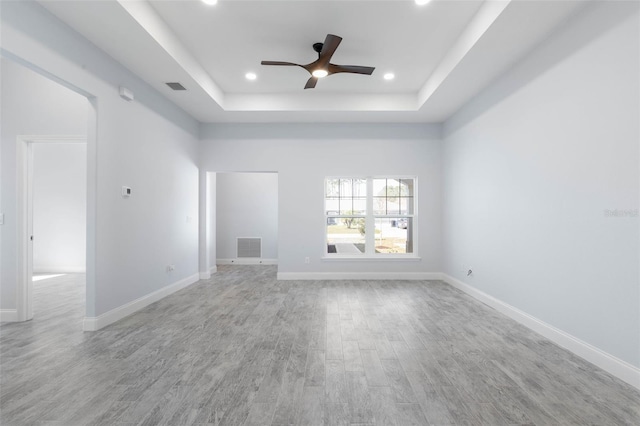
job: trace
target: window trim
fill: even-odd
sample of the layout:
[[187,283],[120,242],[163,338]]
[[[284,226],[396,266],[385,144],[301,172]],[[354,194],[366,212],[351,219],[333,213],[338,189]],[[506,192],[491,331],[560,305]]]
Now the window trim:
[[[418,237],[418,180],[417,176],[405,175],[379,175],[363,176],[344,175],[340,176],[325,176],[323,186],[323,222],[323,233],[324,237],[323,246],[323,255],[321,259],[324,261],[354,261],[387,260],[417,261],[421,260],[418,251],[419,246]],[[413,253],[375,253],[375,233],[365,233],[365,253],[359,254],[346,254],[328,253],[328,243],[327,220],[332,217],[336,218],[351,217],[360,218],[364,217],[366,222],[366,229],[375,229],[375,220],[378,218],[412,218],[412,229]],[[363,215],[344,215],[340,214],[332,215],[327,214],[327,182],[332,179],[363,179],[367,181],[366,202],[366,213]],[[413,210],[412,214],[375,215],[373,208],[374,199],[373,190],[373,179],[388,179],[413,180]],[[372,252],[367,252],[369,247],[373,247]]]

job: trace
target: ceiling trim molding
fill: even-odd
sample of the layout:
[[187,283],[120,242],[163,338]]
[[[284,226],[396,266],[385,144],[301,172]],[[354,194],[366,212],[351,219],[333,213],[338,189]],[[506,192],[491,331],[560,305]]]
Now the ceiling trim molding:
[[428,79],[418,93],[418,105],[420,109],[451,74],[464,58],[505,10],[512,0],[492,0],[490,1],[485,1],[472,20]]
[[354,111],[418,111],[416,93],[400,94],[347,94],[303,92],[301,93],[277,94],[226,94],[225,99],[225,111],[231,111]]
[[[412,16],[411,27],[416,31],[403,51],[397,52],[398,43],[366,44],[367,48],[386,53],[377,57],[376,65],[381,71],[393,68],[385,58],[398,58],[398,76],[405,66],[410,72],[411,82],[403,85],[347,84],[347,79],[337,80],[319,90],[295,90],[288,83],[295,73],[267,80],[269,70],[265,70],[264,85],[252,87],[242,77],[241,72],[255,66],[263,49],[252,48],[268,38],[277,51],[286,52],[283,42],[292,38],[283,34],[273,35],[278,25],[267,28],[257,25],[265,15],[281,27],[288,10],[280,1],[276,10],[263,3],[260,8],[239,2],[215,9],[208,9],[199,2],[170,6],[160,0],[115,0],[95,6],[67,5],[63,2],[41,2],[45,8],[144,80],[160,94],[200,122],[262,123],[273,122],[419,122],[438,123],[444,121],[521,59],[574,12],[583,0],[572,2],[530,2],[511,0],[482,0],[471,7],[459,7],[452,2],[441,2]],[[407,21],[407,4],[399,4],[388,9],[374,9],[372,22],[389,20],[390,29]],[[344,1],[334,7],[344,7],[344,19],[335,21],[330,13],[323,15],[323,27],[329,23],[336,27],[327,31],[340,32],[358,13],[357,9],[346,7]],[[227,41],[224,35],[240,29],[244,25],[262,29],[252,35]],[[316,8],[298,5],[291,11],[301,26]],[[428,68],[410,67],[403,61],[409,54],[419,61],[428,59]],[[310,38],[317,29],[293,27],[286,31]],[[181,82],[188,90],[174,93],[164,85],[168,81]],[[216,60],[215,49],[224,49],[224,61]],[[432,28],[434,33],[425,32],[423,28]],[[362,30],[370,36],[371,27]],[[248,46],[246,53],[237,46]],[[442,35],[437,28],[448,30]],[[454,25],[448,27],[449,18]]]
[[170,28],[147,1],[117,0],[118,4],[151,36],[153,40],[167,52],[175,61],[178,65],[184,69],[193,79],[220,107],[224,109],[225,94],[194,56],[189,52]]
[[189,51],[151,5],[145,0],[138,1],[116,0],[119,4],[149,35],[205,92],[222,110],[231,112],[290,111],[389,111],[393,112],[418,111],[445,80],[506,8],[512,0],[495,0],[485,1],[482,6],[446,56],[440,63],[419,91],[405,94],[352,94],[339,96],[341,101],[336,103],[336,95],[312,96],[305,94],[232,94],[224,92],[199,62]]
[[200,139],[235,140],[266,140],[273,139],[302,141],[335,139],[340,140],[380,140],[384,139],[425,141],[432,140],[441,140],[442,134],[442,125],[425,123],[342,123],[332,122],[322,123],[306,122],[290,123],[282,122],[278,123],[207,123],[200,126]]

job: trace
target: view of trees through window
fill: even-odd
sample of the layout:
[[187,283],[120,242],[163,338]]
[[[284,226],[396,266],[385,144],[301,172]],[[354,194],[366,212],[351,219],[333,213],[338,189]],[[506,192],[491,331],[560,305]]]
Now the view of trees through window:
[[344,178],[340,179],[326,179],[326,186],[325,209],[327,216],[327,233],[332,236],[328,245],[328,253],[338,253],[338,248],[342,254],[360,254],[365,253],[365,249],[367,189],[367,180],[359,178]]
[[328,178],[325,182],[325,204],[327,247],[327,254],[346,255],[379,254],[406,254],[413,253],[413,233],[415,213],[414,208],[414,194],[415,178]]

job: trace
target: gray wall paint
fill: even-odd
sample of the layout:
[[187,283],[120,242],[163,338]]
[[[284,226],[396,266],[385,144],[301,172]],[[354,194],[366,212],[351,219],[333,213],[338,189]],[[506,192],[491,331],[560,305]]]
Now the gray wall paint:
[[[639,217],[606,217],[606,210],[634,210],[639,208],[639,74],[639,30],[638,3],[619,2],[592,5],[571,21],[557,34],[446,123],[443,158],[444,254],[445,272],[505,302],[633,365],[640,366]],[[464,273],[469,266],[473,268],[474,276],[468,279]]]
[[[89,208],[87,214],[89,231],[95,230],[95,240],[90,242],[87,267],[93,269],[96,282],[87,282],[87,316],[94,317],[198,273],[198,123],[152,88],[34,2],[0,2],[3,53],[47,74],[68,86],[91,96],[94,116],[89,115],[88,162]],[[15,211],[15,169],[5,171],[3,166],[2,193],[5,211]],[[129,88],[135,95],[135,102],[126,102],[118,96],[119,85]],[[2,273],[15,277],[15,266],[7,256],[3,256]],[[2,293],[15,294],[15,279],[2,279]],[[124,184],[133,188],[133,196],[129,199],[121,198],[121,188]],[[3,298],[3,307],[15,308],[15,298]],[[23,97],[41,96],[41,92],[33,89],[24,91]],[[166,271],[167,264],[174,264],[177,268],[170,275]],[[5,229],[15,228],[15,221],[6,220]],[[9,153],[3,160],[16,158]],[[3,132],[6,117],[3,110]],[[92,224],[92,211],[97,213]],[[3,254],[6,252],[3,233]]]
[[0,236],[2,251],[0,274],[0,309],[16,309],[16,284],[17,280],[16,259],[16,245],[18,236],[16,211],[16,158],[17,136],[22,135],[85,135],[87,130],[87,116],[88,102],[85,98],[23,67],[3,58],[0,60],[2,89],[0,93],[0,99],[2,111],[1,124],[1,149],[2,153],[1,176],[1,199],[2,211],[5,215],[5,224],[0,227]]
[[[296,124],[239,126],[238,125],[202,125],[201,165],[205,170],[221,172],[236,171],[251,172],[278,171],[278,208],[279,272],[441,272],[440,253],[440,127],[424,125],[374,125]],[[418,254],[422,259],[416,262],[394,261],[376,262],[322,261],[325,249],[324,184],[325,176],[354,176],[395,175],[417,176],[419,188]],[[304,257],[310,257],[310,264],[304,264]]]
[[34,143],[33,148],[33,268],[34,272],[84,272],[86,260],[86,206],[87,202],[86,171],[86,143]]
[[217,173],[217,180],[216,203],[217,207],[216,222],[217,236],[216,241],[217,259],[233,259],[237,258],[236,247],[237,237],[258,237],[262,239],[262,259],[278,259],[278,175],[274,173]]

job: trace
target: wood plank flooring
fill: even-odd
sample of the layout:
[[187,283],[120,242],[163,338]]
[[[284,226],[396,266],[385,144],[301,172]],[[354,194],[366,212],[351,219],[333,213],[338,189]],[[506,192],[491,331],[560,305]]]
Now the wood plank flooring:
[[396,425],[640,425],[640,394],[633,388],[445,284],[435,281],[277,281],[275,266],[222,266],[212,280],[202,281],[98,332],[81,332],[81,323],[84,312],[84,276],[69,275],[35,283],[35,320],[25,323],[3,324],[0,330],[0,424],[5,425],[175,425]]

